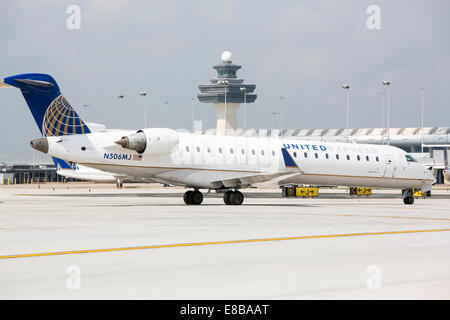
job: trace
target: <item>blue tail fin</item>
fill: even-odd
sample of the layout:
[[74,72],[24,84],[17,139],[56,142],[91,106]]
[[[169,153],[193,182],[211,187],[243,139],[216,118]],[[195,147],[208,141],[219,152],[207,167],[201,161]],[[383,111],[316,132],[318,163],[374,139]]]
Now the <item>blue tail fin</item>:
[[46,74],[31,73],[12,76],[5,78],[3,82],[20,89],[36,122],[37,125],[43,136],[55,136],[90,133],[90,130],[73,109],[61,93],[59,87],[56,82],[51,76]]
[[[37,125],[43,136],[57,136],[84,133],[89,133],[90,130],[73,109],[61,93],[59,87],[56,82],[50,75],[33,73],[12,76],[5,78],[3,82],[20,89],[36,122]],[[76,164],[69,163],[64,160],[52,157],[54,163],[57,170],[66,169],[77,169]]]

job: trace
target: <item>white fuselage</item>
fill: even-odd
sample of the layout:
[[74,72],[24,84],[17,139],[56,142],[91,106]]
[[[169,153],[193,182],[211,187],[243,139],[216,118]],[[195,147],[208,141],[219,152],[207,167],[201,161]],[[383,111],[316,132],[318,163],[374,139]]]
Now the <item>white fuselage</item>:
[[[122,138],[128,132],[120,131],[109,131],[59,137],[48,137],[49,147],[48,154],[86,166],[110,172],[115,174],[154,179],[160,182],[197,188],[238,188],[264,181],[272,181],[278,184],[299,184],[349,186],[412,188],[428,188],[434,181],[434,177],[424,166],[417,162],[407,161],[405,152],[398,148],[390,146],[331,142],[316,142],[278,138],[269,138],[202,135],[179,132],[169,129],[144,129],[147,135],[149,146],[141,155],[135,151],[123,148],[113,142]],[[283,154],[282,149],[286,150],[291,162]]]

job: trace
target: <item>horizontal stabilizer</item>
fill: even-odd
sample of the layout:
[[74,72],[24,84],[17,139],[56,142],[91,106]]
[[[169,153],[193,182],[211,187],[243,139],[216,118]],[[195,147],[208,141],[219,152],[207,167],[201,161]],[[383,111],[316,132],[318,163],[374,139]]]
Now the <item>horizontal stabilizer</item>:
[[16,81],[30,85],[41,87],[53,87],[55,86],[51,83],[46,81],[35,80],[29,79],[16,79]]

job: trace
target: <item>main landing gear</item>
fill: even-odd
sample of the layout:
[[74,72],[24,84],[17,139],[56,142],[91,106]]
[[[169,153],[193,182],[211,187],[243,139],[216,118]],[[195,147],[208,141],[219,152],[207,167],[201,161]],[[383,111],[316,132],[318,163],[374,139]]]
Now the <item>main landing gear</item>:
[[198,190],[193,190],[195,191],[190,190],[186,192],[185,192],[183,197],[185,204],[190,205],[199,205],[202,203],[203,199],[203,194]]
[[235,190],[237,191],[227,190],[229,191],[226,191],[223,198],[226,205],[241,205],[243,202],[244,198],[243,194],[239,191]]
[[[202,203],[203,199],[203,194],[198,190],[189,190],[184,193],[183,199],[186,205],[199,205]],[[229,191],[226,191],[223,198],[226,205],[241,205],[243,202],[244,198],[243,194],[239,191],[235,190],[237,191],[227,190]]]
[[403,200],[404,204],[411,205],[415,202],[414,201],[413,190],[409,189],[404,189],[403,191],[402,189]]

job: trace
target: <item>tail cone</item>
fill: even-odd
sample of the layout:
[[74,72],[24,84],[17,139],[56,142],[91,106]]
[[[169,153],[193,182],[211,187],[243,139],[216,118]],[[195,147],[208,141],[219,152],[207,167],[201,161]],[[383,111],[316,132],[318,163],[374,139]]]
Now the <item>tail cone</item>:
[[35,139],[30,142],[30,146],[34,149],[44,153],[47,154],[49,149],[48,139],[46,138],[37,138],[39,139]]

